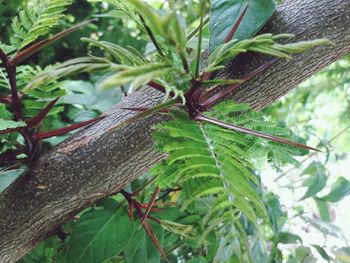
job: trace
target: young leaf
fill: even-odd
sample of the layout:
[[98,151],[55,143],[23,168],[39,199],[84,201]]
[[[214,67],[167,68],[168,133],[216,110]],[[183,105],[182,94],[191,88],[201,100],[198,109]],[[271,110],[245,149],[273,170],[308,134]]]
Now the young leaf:
[[131,86],[135,89],[149,82],[153,79],[161,76],[167,73],[173,69],[172,65],[167,64],[163,63],[153,63],[155,64],[150,64],[139,66],[132,67],[120,66],[122,70],[118,73],[106,78],[99,86],[103,89],[113,88],[117,88],[121,85],[131,82]]
[[49,83],[56,80],[67,76],[84,72],[87,72],[103,70],[109,69],[112,63],[108,60],[103,58],[91,57],[82,57],[80,58],[72,59],[60,64],[54,66],[49,68],[29,81],[26,85],[22,91],[23,93],[27,93],[37,88],[41,85]]
[[212,0],[211,15],[209,24],[210,34],[210,52],[212,52],[221,44],[223,44],[233,26],[248,3],[249,5],[245,15],[234,35],[232,39],[238,39],[240,40],[249,38],[257,33],[258,31],[267,21],[271,17],[275,10],[275,0],[253,0],[249,1],[243,0]]
[[122,207],[114,206],[106,206],[101,210],[92,210],[83,214],[73,228],[73,231],[66,244],[65,257],[65,261],[71,263],[90,263],[101,262],[119,254],[124,250],[133,236],[134,230],[133,224],[131,223],[127,214]]

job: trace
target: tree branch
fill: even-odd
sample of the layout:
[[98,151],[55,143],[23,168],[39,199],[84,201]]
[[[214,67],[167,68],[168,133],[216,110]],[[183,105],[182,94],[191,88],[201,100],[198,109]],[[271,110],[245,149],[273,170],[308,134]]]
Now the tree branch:
[[[164,95],[154,89],[146,88],[127,97],[125,101],[117,105],[99,122],[85,129],[40,158],[28,174],[18,180],[0,195],[0,262],[15,262],[36,244],[54,232],[56,228],[77,212],[99,199],[116,192],[144,173],[150,167],[164,157],[152,149],[151,126],[166,119],[161,116],[154,116],[134,122],[114,131],[109,129],[137,113],[119,108],[151,107],[161,102]],[[281,97],[311,75],[350,52],[350,0],[286,0],[284,5],[279,6],[276,14],[264,30],[273,33],[293,33],[297,35],[297,40],[323,37],[334,41],[335,46],[318,48],[300,55],[289,61],[278,61],[259,76],[247,82],[241,89],[231,96],[237,101],[250,103],[255,109],[261,109]],[[236,78],[233,72],[239,71],[241,76],[262,64],[267,58],[262,56],[248,55],[251,60],[245,55],[230,65],[224,73],[226,77]]]

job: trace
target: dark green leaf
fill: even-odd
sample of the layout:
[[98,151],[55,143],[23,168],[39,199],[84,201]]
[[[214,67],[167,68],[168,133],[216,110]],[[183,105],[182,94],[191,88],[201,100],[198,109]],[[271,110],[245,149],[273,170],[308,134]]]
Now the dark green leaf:
[[265,203],[271,224],[272,224],[272,229],[277,233],[280,229],[281,225],[280,218],[281,217],[283,213],[281,205],[279,200],[277,196],[272,193],[270,193],[265,196]]
[[101,209],[92,210],[83,214],[79,219],[73,229],[73,231],[67,243],[65,257],[66,263],[99,263],[117,255],[124,250],[131,239],[133,235],[133,226],[127,214],[122,207],[113,207],[110,204]]
[[233,38],[241,40],[249,38],[257,33],[257,32],[267,21],[271,17],[275,10],[275,2],[272,0],[253,0],[249,1],[243,0],[212,0],[211,15],[209,24],[210,34],[210,52],[212,52],[221,44],[223,44],[232,27],[247,4],[249,4],[248,9],[244,17]]
[[297,241],[303,242],[302,241],[302,239],[297,235],[287,232],[280,232],[278,235],[278,242],[281,243],[286,244],[297,243]]
[[[136,233],[128,246],[124,252],[125,256],[125,262],[128,263],[140,262],[147,263],[159,263],[161,258],[159,251],[157,249],[143,228]],[[154,223],[150,223],[151,226],[159,241],[161,245],[163,244],[164,232],[163,228],[159,225]]]
[[58,254],[61,247],[61,243],[57,237],[57,235],[46,240],[38,245],[22,258],[16,263],[39,263],[37,262],[49,263],[54,262],[54,259]]

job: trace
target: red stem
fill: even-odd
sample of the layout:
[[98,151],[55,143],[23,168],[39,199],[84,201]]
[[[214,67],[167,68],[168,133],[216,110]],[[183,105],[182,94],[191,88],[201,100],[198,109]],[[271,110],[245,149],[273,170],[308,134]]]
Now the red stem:
[[56,136],[62,135],[64,134],[80,128],[94,123],[100,120],[106,116],[102,116],[102,117],[95,118],[87,121],[82,122],[65,127],[52,131],[41,133],[34,134],[34,138],[38,140],[44,139]]
[[160,191],[160,188],[158,187],[156,187],[153,193],[149,203],[147,209],[144,214],[141,220],[141,224],[143,224],[150,212],[152,208],[154,203],[156,200],[156,198]]
[[226,43],[230,41],[233,37],[242,21],[246,13],[249,6],[249,4],[247,4],[242,13],[237,20],[231,29],[229,33],[225,39],[224,43]]

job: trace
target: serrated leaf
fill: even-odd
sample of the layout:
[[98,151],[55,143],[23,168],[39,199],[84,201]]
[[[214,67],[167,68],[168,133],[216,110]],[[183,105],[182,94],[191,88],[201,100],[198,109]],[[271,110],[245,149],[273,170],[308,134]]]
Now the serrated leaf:
[[83,214],[73,228],[73,231],[67,243],[65,254],[65,259],[67,263],[99,263],[117,255],[124,250],[133,236],[134,228],[127,214],[122,207],[108,205],[102,209],[92,210]]
[[112,88],[116,88],[123,84],[130,83],[135,89],[147,83],[153,79],[162,76],[167,73],[173,69],[171,65],[163,63],[156,63],[154,64],[150,64],[138,66],[130,67],[125,66],[121,66],[122,70],[118,73],[108,77],[99,84],[100,88],[105,89]]
[[233,38],[241,40],[249,38],[257,33],[258,31],[267,21],[271,17],[275,10],[275,2],[272,0],[249,0],[251,1],[243,0],[212,0],[211,13],[209,25],[210,33],[210,52],[213,52],[219,45],[223,44],[232,27],[247,4],[249,4],[247,11],[236,32]]
[[326,195],[320,198],[321,199],[325,201],[332,202],[338,202],[350,194],[350,181],[343,177],[339,177],[335,183],[331,186],[331,188],[330,192]]
[[17,121],[7,120],[0,118],[0,131],[5,131],[5,130],[18,128],[26,126],[26,123],[21,121]]
[[63,13],[68,5],[72,4],[72,0],[35,0],[30,7],[26,10],[22,10],[17,17],[14,18],[11,25],[14,32],[13,36],[11,38],[11,44],[19,49],[23,48],[34,41],[39,37],[44,35],[48,33],[50,29],[58,24],[60,19],[63,17]]

